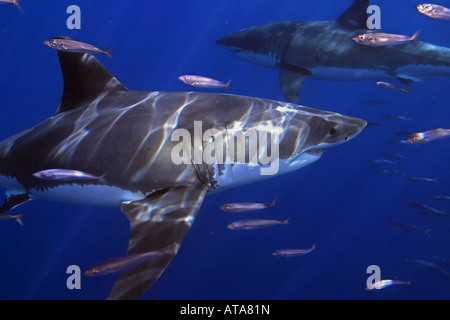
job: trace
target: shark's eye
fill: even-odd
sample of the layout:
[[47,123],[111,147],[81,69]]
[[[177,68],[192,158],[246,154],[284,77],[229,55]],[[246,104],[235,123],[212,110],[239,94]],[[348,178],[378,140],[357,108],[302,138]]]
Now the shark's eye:
[[335,128],[331,128],[329,132],[331,135],[335,134],[336,133],[336,129]]

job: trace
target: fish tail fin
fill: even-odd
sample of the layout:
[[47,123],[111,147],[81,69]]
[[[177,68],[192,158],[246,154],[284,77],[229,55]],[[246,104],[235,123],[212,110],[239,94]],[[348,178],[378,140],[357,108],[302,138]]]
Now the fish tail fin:
[[408,280],[405,284],[410,285],[411,285],[412,278]]
[[107,183],[106,182],[104,178],[106,176],[107,172],[104,173],[100,176],[98,178],[99,181],[103,183]]
[[110,52],[111,52],[112,47],[110,47],[104,50],[103,51],[104,54],[110,59],[112,59],[112,56]]
[[314,250],[316,247],[316,243],[314,243],[310,250]]
[[439,178],[432,178],[431,180],[436,183],[439,183],[439,180],[438,182]]
[[270,207],[274,207],[275,206],[278,195],[276,195],[273,200],[271,204],[270,203]]
[[425,231],[424,229],[425,235],[429,238],[431,238],[431,235],[428,233],[432,230],[430,229],[426,229]]
[[24,12],[19,2],[19,0],[14,0],[12,3],[20,12],[24,14]]
[[417,40],[417,39],[419,35],[422,30],[423,29],[420,29],[416,31],[410,38],[411,41]]
[[284,224],[288,224],[291,222],[289,222],[292,217],[287,218],[285,221],[283,221]]
[[17,215],[13,218],[22,226],[23,226],[23,222],[22,222],[21,218],[24,214],[23,213],[18,215]]
[[226,90],[227,90],[228,92],[229,88],[231,82],[231,78],[225,85]]
[[410,94],[410,91],[411,93],[412,89],[406,89],[404,88],[401,90],[408,94]]

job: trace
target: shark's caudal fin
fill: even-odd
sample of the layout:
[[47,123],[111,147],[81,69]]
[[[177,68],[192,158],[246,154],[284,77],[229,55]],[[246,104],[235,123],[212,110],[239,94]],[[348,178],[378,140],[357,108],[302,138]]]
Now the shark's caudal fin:
[[200,182],[196,185],[185,187],[176,187],[159,191],[144,199],[130,202],[124,202],[121,207],[122,211],[128,218],[130,222],[130,237],[127,255],[155,251],[163,251],[167,248],[174,248],[173,254],[159,256],[121,272],[118,277],[108,299],[136,299],[146,291],[158,278],[169,264],[188,232],[200,207],[206,192],[206,187]]
[[[56,112],[57,113],[63,112],[77,107],[95,99],[102,93],[106,91],[123,90],[127,90],[116,78],[112,76],[106,68],[101,64],[91,54],[57,51],[59,57],[64,83],[64,90],[60,105]],[[57,36],[56,39],[70,39],[70,38],[62,36]]]
[[344,25],[348,25],[356,28],[367,29],[367,21],[368,17],[367,10],[370,0],[355,0],[336,20],[340,22],[340,23]]

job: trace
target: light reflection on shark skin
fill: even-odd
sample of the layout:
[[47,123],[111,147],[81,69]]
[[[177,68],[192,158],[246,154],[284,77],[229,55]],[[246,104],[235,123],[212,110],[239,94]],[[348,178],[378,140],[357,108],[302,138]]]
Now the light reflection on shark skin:
[[[207,192],[267,178],[257,174],[256,168],[245,162],[222,165],[190,162],[175,165],[170,155],[178,142],[172,141],[171,136],[175,129],[182,128],[194,136],[194,123],[201,120],[203,133],[210,128],[229,138],[248,130],[254,130],[260,134],[273,129],[280,130],[279,157],[283,167],[280,173],[290,172],[318,160],[322,149],[344,143],[359,134],[367,124],[364,120],[329,112],[271,100],[226,94],[185,92],[139,92],[126,89],[91,55],[78,53],[58,52],[65,85],[62,99],[56,115],[0,143],[0,184],[7,189],[7,196],[0,212],[4,212],[34,198],[90,204],[101,206],[119,206],[130,222],[130,238],[127,253],[134,254],[159,250],[172,246],[178,249],[191,226]],[[109,299],[136,299],[155,282],[173,258],[171,255],[158,257],[121,272],[110,294]],[[33,177],[33,173],[49,169],[77,170],[102,177],[102,180],[57,181],[42,180]],[[204,141],[200,147],[203,151],[212,141]]]

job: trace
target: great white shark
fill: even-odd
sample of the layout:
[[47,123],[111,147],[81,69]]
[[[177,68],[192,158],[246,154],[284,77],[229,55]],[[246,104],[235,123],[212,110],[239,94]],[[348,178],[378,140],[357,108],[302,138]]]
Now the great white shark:
[[[175,164],[172,158],[173,149],[181,143],[171,137],[174,130],[182,128],[194,134],[194,122],[201,121],[204,130],[212,128],[224,133],[254,129],[261,132],[269,127],[280,129],[279,149],[280,173],[290,172],[318,160],[322,154],[322,149],[344,143],[359,134],[366,124],[364,120],[339,114],[276,101],[243,96],[216,93],[137,91],[127,89],[90,54],[58,51],[64,86],[61,102],[54,116],[1,142],[0,147],[0,185],[6,189],[5,200],[0,209],[0,214],[4,214],[19,205],[34,199],[41,199],[119,208],[129,218],[130,230],[127,254],[136,254],[169,249],[176,253],[190,228],[206,194],[222,188],[270,177],[253,174],[255,170],[244,161],[225,164],[187,163]],[[158,278],[175,255],[167,253],[120,272],[109,296],[110,299],[135,299],[147,290]],[[45,169],[75,170],[102,177],[102,179],[63,181],[39,179],[32,174]],[[207,141],[200,147],[205,148]]]
[[224,48],[232,51],[239,57],[247,61],[267,67],[278,68],[280,72],[280,84],[282,93],[287,100],[296,104],[303,81],[307,78],[322,80],[382,80],[395,78],[406,85],[426,77],[445,77],[450,76],[450,48],[438,46],[415,40],[401,45],[378,47],[367,46],[359,44],[351,39],[355,35],[381,31],[367,29],[369,0],[355,0],[338,18],[328,21],[293,21],[269,23],[248,28],[229,34],[217,40],[216,43]]

